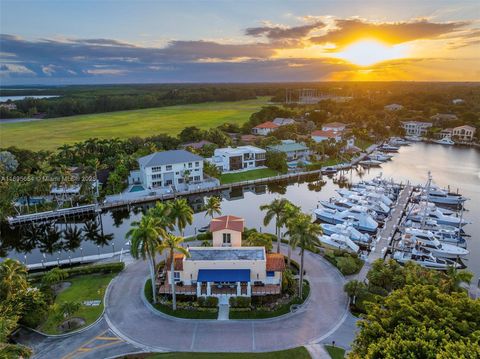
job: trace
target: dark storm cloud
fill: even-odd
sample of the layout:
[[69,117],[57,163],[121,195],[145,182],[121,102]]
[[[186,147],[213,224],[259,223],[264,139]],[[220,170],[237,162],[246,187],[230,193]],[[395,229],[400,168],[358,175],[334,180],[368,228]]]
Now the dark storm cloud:
[[315,29],[321,28],[325,26],[322,22],[318,21],[311,24],[293,27],[274,26],[252,27],[245,30],[245,35],[255,37],[264,36],[272,40],[297,39],[302,38],[306,36]]

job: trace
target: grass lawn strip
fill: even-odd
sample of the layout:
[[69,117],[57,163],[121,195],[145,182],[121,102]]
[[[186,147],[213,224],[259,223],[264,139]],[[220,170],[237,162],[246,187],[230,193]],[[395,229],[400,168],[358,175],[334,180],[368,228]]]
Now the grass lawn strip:
[[252,180],[269,177],[276,176],[279,174],[277,171],[267,168],[263,169],[259,169],[248,171],[243,172],[233,173],[222,174],[220,180],[222,184],[226,184],[239,182]]
[[338,347],[334,347],[330,345],[325,345],[325,348],[332,359],[343,359],[345,356],[345,350],[342,348]]
[[257,353],[174,353],[161,353],[152,355],[147,358],[151,359],[225,359],[309,359],[311,358],[307,350],[303,347],[299,347],[297,348],[273,352]]
[[[104,305],[103,301],[105,291],[111,280],[117,274],[93,274],[89,275],[83,275],[65,279],[73,284],[59,294],[55,300],[56,305],[65,302],[78,302],[82,304],[80,308],[73,316],[82,318],[86,321],[85,326],[95,322],[102,313]],[[61,323],[55,320],[55,315],[49,315],[46,321],[41,325],[40,330],[45,333],[50,334],[60,334],[57,328]],[[99,306],[84,306],[82,302],[87,300],[100,300],[101,302]]]

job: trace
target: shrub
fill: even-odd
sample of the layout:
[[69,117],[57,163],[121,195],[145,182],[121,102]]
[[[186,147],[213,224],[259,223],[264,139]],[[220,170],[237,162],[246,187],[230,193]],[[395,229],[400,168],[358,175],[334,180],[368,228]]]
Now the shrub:
[[218,306],[218,298],[216,297],[210,296],[208,297],[199,297],[197,298],[197,302],[200,307],[213,308]]
[[356,273],[359,269],[355,259],[349,256],[345,256],[347,257],[343,257],[337,258],[337,266],[343,275],[350,275]]
[[249,297],[230,297],[229,302],[231,307],[234,308],[249,308],[251,304],[251,298]]

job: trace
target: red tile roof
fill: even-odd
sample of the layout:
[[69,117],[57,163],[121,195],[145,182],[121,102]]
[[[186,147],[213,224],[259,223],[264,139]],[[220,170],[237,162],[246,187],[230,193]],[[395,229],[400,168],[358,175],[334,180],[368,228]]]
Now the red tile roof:
[[311,136],[325,137],[330,138],[334,138],[339,134],[335,132],[330,130],[328,131],[318,130],[311,132]]
[[284,271],[285,269],[285,262],[284,255],[279,253],[271,253],[266,255],[266,270],[269,271]]
[[[178,271],[182,271],[183,269],[183,261],[184,255],[179,253],[175,253],[174,256],[174,270]],[[171,263],[170,258],[169,259],[168,257],[166,267],[167,265],[167,271],[169,271],[171,267]]]
[[268,121],[253,127],[256,128],[264,128],[275,129],[279,127],[278,125],[270,121]]
[[230,215],[226,215],[228,216],[224,216],[212,219],[210,226],[210,231],[215,232],[221,230],[227,229],[240,232],[243,232],[244,226],[244,219],[242,218]]

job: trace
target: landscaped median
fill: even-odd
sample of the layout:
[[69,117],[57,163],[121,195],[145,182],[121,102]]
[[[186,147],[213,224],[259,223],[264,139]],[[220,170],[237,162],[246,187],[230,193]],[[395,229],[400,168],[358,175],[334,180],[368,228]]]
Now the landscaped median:
[[71,268],[59,271],[57,273],[62,273],[58,281],[48,283],[44,280],[48,278],[49,272],[44,274],[31,276],[32,281],[43,287],[42,290],[49,294],[52,301],[50,308],[43,318],[39,318],[36,329],[46,334],[54,335],[65,333],[83,328],[93,323],[102,315],[104,308],[104,298],[105,292],[110,282],[124,267],[124,263],[110,263],[106,264],[93,265]]

